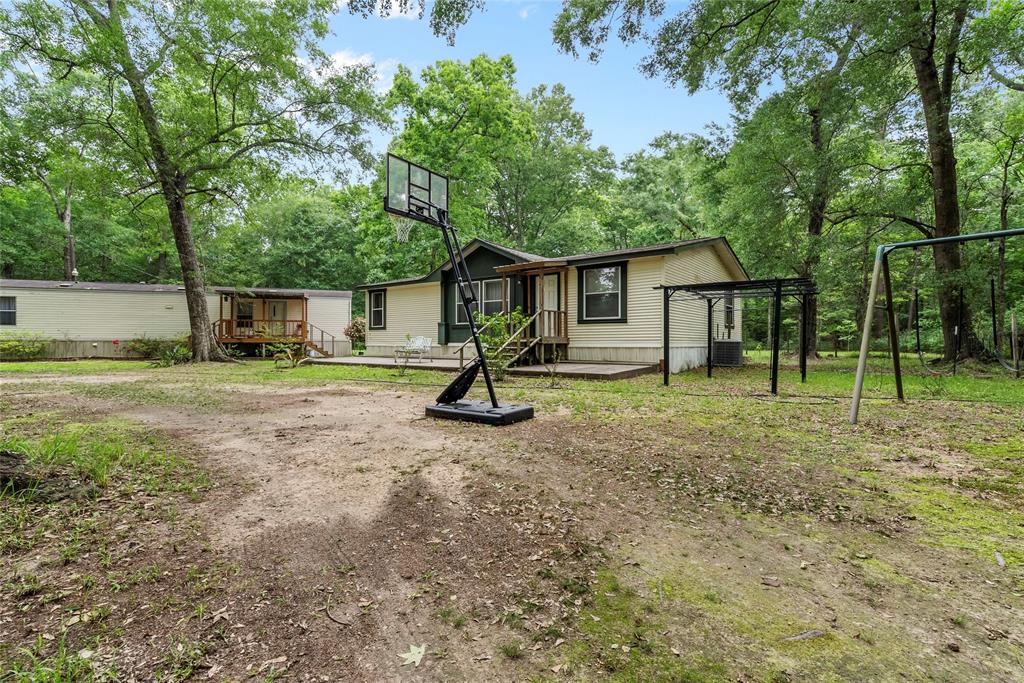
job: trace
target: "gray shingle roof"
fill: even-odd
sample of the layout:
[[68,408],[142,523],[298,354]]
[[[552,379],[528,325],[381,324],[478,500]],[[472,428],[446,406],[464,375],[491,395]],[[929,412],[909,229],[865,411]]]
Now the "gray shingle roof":
[[[0,289],[57,289],[79,291],[119,291],[169,293],[180,293],[184,291],[184,285],[170,284],[89,282],[19,279],[0,279]],[[305,296],[351,298],[353,292],[346,290],[327,290],[264,288],[255,287],[251,288],[215,287],[209,287],[209,290],[221,294],[230,294],[239,293],[257,296],[279,296],[292,297]]]

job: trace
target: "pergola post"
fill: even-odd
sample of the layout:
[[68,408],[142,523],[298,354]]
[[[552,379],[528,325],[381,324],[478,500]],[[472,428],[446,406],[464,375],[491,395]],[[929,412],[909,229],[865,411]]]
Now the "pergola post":
[[663,386],[669,386],[670,364],[670,304],[671,290],[663,287]]
[[800,361],[801,383],[806,383],[807,367],[807,359],[808,339],[807,335],[808,323],[808,295],[805,294],[799,298],[801,302],[800,345],[799,351],[800,355]]
[[775,286],[772,329],[771,385],[771,394],[778,395],[779,354],[780,348],[780,328],[781,312],[782,284],[781,280],[776,280]]
[[713,337],[712,332],[714,300],[708,297],[707,302],[707,377],[712,378],[713,358]]

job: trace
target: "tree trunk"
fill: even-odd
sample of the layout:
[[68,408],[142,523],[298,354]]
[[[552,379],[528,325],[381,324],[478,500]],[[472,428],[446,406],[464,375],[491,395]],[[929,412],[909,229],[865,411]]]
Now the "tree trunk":
[[71,203],[72,191],[72,185],[69,181],[65,188],[65,199],[63,209],[60,216],[65,234],[64,259],[64,275],[65,279],[70,281],[76,279],[77,274],[76,251],[75,238],[72,227]]
[[143,75],[133,60],[122,24],[115,7],[108,18],[109,26],[116,41],[124,79],[128,84],[147,135],[157,177],[166,206],[180,262],[190,323],[192,358],[194,362],[231,360],[215,340],[206,301],[206,289],[200,263],[196,251],[186,204],[187,180],[170,156],[165,145],[155,107],[146,88]]
[[50,198],[54,211],[64,230],[65,238],[63,254],[63,274],[66,281],[75,280],[76,258],[75,241],[72,226],[72,217],[71,212],[73,185],[70,181],[66,182],[64,189],[63,198],[59,197],[50,181],[47,171],[40,169],[35,169],[34,174],[36,178],[42,185]]
[[165,251],[160,251],[157,257],[156,270],[157,280],[161,282],[166,280],[168,272],[168,253]]
[[[959,236],[960,232],[960,215],[958,202],[956,161],[953,137],[949,121],[952,84],[958,42],[967,11],[966,3],[957,7],[941,76],[937,66],[934,52],[936,37],[933,32],[934,23],[922,21],[919,3],[913,2],[913,14],[920,23],[919,32],[909,46],[925,120],[932,181],[935,237]],[[960,287],[961,261],[960,244],[937,244],[933,248],[933,257],[938,277],[938,293],[941,324],[943,332],[943,358],[951,361],[956,351],[956,329],[961,318],[964,324],[961,353],[968,356],[978,355],[983,347],[974,332],[969,307],[965,302],[961,317],[958,293]]]
[[[813,186],[808,209],[808,248],[804,265],[804,276],[813,278],[817,272],[820,264],[820,240],[830,197],[829,193],[830,163],[828,156],[828,145],[822,127],[823,112],[833,96],[835,86],[847,62],[860,33],[860,28],[853,28],[844,45],[837,51],[835,62],[820,78],[812,81],[811,98],[817,101],[809,107],[810,125],[810,139],[814,155],[815,170]],[[806,357],[817,358],[818,331],[817,294],[808,294],[807,299],[807,336]]]
[[[817,166],[814,177],[814,183],[809,208],[809,215],[807,232],[809,237],[808,250],[804,264],[805,276],[813,278],[818,269],[820,258],[820,237],[822,233],[828,201],[828,173],[825,144],[822,136],[821,123],[821,110],[813,107],[809,112],[811,119],[810,136]],[[817,358],[818,320],[816,294],[807,294],[807,335],[806,358]]]

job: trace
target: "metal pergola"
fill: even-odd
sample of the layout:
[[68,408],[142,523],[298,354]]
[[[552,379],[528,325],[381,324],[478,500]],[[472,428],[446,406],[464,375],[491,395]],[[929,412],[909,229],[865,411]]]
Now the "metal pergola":
[[707,376],[711,377],[714,363],[713,350],[713,318],[715,304],[728,297],[734,299],[773,298],[771,366],[770,370],[772,395],[778,395],[779,355],[782,299],[787,296],[793,296],[801,302],[800,331],[800,360],[801,382],[805,382],[807,370],[806,361],[808,296],[817,293],[816,285],[811,278],[776,278],[742,281],[730,281],[677,285],[661,285],[654,288],[663,290],[663,384],[668,387],[670,372],[670,300],[678,294],[707,302]]

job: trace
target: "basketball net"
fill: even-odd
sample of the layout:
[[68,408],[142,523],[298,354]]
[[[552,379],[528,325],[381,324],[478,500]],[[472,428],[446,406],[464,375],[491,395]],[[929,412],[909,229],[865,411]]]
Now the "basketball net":
[[407,243],[412,229],[416,222],[406,217],[397,216],[393,214],[389,214],[395,227],[396,235],[396,241],[400,243]]

